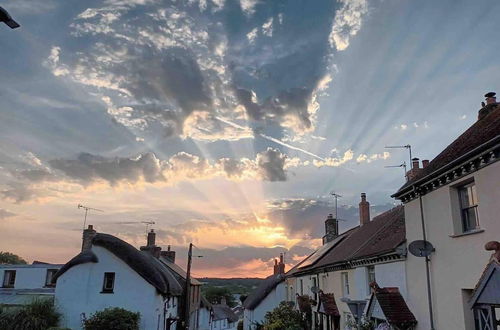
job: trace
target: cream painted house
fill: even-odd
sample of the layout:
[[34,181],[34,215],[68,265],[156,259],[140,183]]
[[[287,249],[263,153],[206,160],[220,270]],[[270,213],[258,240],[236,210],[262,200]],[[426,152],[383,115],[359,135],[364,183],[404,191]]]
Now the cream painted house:
[[[331,214],[325,222],[326,233],[323,246],[290,270],[286,275],[287,300],[296,303],[298,309],[308,315],[311,329],[333,330],[346,328],[347,324],[365,317],[365,309],[372,296],[371,283],[376,283],[381,287],[391,288],[392,298],[396,297],[399,305],[403,305],[407,292],[405,263],[406,249],[404,211],[402,206],[396,207],[372,219],[369,214],[369,205],[363,193],[360,205],[360,225],[339,235],[336,220]],[[407,327],[398,329],[411,329],[416,321],[411,312],[399,318],[407,323]],[[394,322],[386,318],[385,314],[367,315],[376,323]],[[405,310],[409,309],[404,305]]]
[[[470,305],[470,299],[474,289],[490,257],[490,253],[484,250],[485,243],[500,239],[500,146],[500,106],[490,92],[486,107],[480,110],[478,121],[467,130],[430,162],[424,160],[423,169],[419,167],[418,159],[414,159],[413,169],[409,173],[409,181],[393,196],[405,203],[406,235],[408,242],[425,239],[431,243],[435,250],[428,259],[430,288],[430,301],[429,301],[426,271],[426,258],[418,257],[408,254],[406,261],[406,272],[408,287],[408,305],[418,320],[418,329],[426,330],[431,329],[447,330],[497,329],[497,327],[475,327],[475,319],[481,318],[480,311],[473,312]],[[495,294],[500,296],[500,286]]]

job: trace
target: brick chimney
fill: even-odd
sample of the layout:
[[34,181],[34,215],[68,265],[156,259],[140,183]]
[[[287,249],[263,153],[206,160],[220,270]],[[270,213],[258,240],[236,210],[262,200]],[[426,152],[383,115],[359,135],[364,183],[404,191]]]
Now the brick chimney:
[[144,251],[151,253],[154,257],[159,258],[161,253],[161,247],[156,246],[155,244],[156,234],[152,228],[151,230],[147,235],[147,245],[145,246],[141,246],[139,250]]
[[279,264],[277,259],[274,259],[274,263],[273,272],[274,275],[280,274],[284,274],[285,272],[285,267],[283,254],[280,254],[280,257]]
[[487,116],[487,115],[493,111],[500,109],[500,103],[497,102],[496,97],[496,93],[494,92],[489,92],[484,95],[486,102],[487,103],[483,102],[481,103],[482,107],[479,111],[478,114],[478,120],[480,120]]
[[412,168],[408,171],[406,176],[408,181],[410,181],[414,179],[422,169],[420,167],[419,162],[419,158],[413,158],[412,161]]
[[92,241],[95,236],[97,232],[93,229],[93,225],[88,225],[88,228],[83,230],[82,248],[82,252],[91,250],[92,245]]
[[427,167],[428,166],[430,161],[428,160],[422,160],[422,167],[423,169]]
[[168,245],[167,251],[161,251],[161,256],[163,257],[172,263],[175,263],[176,252],[172,250],[170,245]]
[[370,222],[370,205],[368,201],[366,201],[366,193],[361,193],[361,201],[359,204],[359,206],[360,226],[362,226]]
[[325,221],[325,235],[323,238],[323,244],[325,244],[331,241],[337,237],[339,233],[338,232],[338,222],[336,218],[334,218],[332,214],[329,214],[326,220]]

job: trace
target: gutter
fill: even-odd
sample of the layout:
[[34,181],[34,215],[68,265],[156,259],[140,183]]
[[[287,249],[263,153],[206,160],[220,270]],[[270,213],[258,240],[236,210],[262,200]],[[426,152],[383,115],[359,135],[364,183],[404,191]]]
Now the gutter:
[[[472,155],[486,152],[493,151],[497,146],[497,144],[500,144],[500,135],[497,135],[496,137],[486,142],[463,155],[442,167],[441,167],[421,178],[417,180],[412,184],[394,193],[391,197],[399,199],[398,197],[412,190],[414,186],[419,186],[421,185],[442,173],[455,167],[455,168],[460,167],[461,164],[465,162],[466,159],[472,158]],[[490,148],[489,145],[493,145]],[[460,165],[454,165],[458,163]],[[480,150],[485,149],[487,150]]]

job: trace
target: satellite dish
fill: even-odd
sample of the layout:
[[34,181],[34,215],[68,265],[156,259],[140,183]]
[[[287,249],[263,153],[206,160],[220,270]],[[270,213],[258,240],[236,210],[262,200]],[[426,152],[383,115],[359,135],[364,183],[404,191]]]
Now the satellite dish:
[[435,249],[431,243],[427,241],[423,240],[418,240],[411,242],[408,247],[408,249],[410,253],[417,257],[426,257],[430,256],[431,253],[435,251]]
[[317,294],[320,290],[317,286],[313,286],[312,288],[311,286],[311,292],[314,292],[312,293]]

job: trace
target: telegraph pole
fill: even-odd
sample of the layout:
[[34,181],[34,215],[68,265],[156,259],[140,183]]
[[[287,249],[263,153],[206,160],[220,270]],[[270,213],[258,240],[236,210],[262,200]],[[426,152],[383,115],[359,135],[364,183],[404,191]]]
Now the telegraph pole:
[[189,330],[190,312],[190,301],[191,303],[190,294],[190,281],[191,273],[192,255],[192,251],[193,245],[191,242],[189,245],[188,254],[188,258],[186,276],[185,298],[184,324],[184,328],[188,330]]

